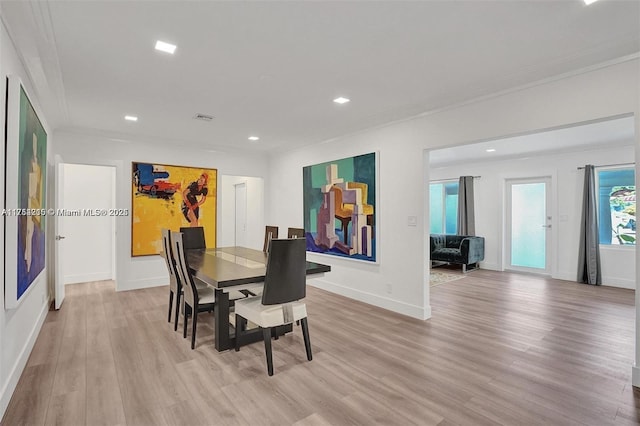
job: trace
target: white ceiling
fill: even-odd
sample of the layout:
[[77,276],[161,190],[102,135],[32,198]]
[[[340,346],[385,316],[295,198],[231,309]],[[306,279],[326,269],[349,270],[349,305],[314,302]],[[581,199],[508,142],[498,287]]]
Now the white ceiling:
[[[640,1],[602,0],[588,7],[582,0],[511,1],[264,2],[170,1],[1,1],[1,15],[25,62],[51,127],[132,136],[161,143],[178,141],[201,147],[258,151],[277,151],[303,146],[536,81],[640,52]],[[179,45],[174,56],[156,52],[153,47],[157,38]],[[191,119],[197,112],[216,116],[211,123]],[[353,101],[339,106],[331,100],[342,94]],[[138,115],[138,123],[124,122],[124,114]],[[260,135],[260,142],[247,141],[248,135]]]
[[[467,163],[508,159],[539,155],[557,154],[579,150],[608,148],[634,145],[635,141],[634,137],[635,127],[633,116],[624,117],[539,132],[443,149],[430,151],[429,163],[432,168],[438,168]],[[494,149],[494,152],[487,152],[487,149]]]

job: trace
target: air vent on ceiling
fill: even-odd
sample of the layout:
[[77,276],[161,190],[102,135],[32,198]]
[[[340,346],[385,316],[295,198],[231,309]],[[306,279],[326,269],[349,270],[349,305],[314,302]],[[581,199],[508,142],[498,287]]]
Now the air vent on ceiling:
[[197,113],[193,118],[197,120],[207,121],[208,122],[213,120],[214,118],[213,116],[199,113]]

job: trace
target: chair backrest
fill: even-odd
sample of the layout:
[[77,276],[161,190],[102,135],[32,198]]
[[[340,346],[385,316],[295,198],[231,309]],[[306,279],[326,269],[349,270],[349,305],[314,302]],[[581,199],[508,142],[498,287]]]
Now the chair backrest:
[[197,292],[186,258],[183,240],[183,234],[180,232],[172,232],[171,235],[173,257],[175,262],[177,271],[184,291],[184,300],[193,307],[197,302]]
[[352,189],[360,189],[361,191],[361,201],[363,205],[367,204],[368,198],[368,184],[360,182],[347,182],[347,188]]
[[334,193],[335,205],[335,216],[343,218],[350,217],[353,213],[353,205],[348,205],[350,204],[343,203],[343,192],[341,188],[335,185],[329,190]]
[[180,287],[180,282],[179,278],[177,274],[176,265],[173,256],[171,242],[171,235],[169,229],[161,229],[162,237],[162,242],[163,246],[162,253],[164,259],[169,273],[169,282],[170,288],[174,293],[178,291]]
[[185,250],[196,249],[202,249],[206,248],[205,236],[203,227],[181,227],[179,232],[183,233],[183,245]]
[[278,237],[278,227],[276,226],[266,226],[265,229],[265,235],[264,239],[263,252],[267,252],[269,248],[269,244],[270,240],[279,238]]
[[287,237],[287,238],[291,239],[292,238],[304,238],[305,234],[305,230],[302,228],[288,228]]
[[270,305],[286,303],[302,299],[306,296],[306,243],[305,239],[281,239],[271,240],[267,263],[262,301],[262,305]]

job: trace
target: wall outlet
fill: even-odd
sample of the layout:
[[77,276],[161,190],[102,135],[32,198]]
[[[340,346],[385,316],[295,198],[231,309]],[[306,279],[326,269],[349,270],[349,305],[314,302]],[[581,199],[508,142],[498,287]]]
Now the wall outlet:
[[386,292],[389,294],[393,293],[392,292],[392,283],[388,282],[390,283],[387,283],[386,288]]
[[417,226],[417,216],[408,216],[408,226],[412,226],[413,227]]

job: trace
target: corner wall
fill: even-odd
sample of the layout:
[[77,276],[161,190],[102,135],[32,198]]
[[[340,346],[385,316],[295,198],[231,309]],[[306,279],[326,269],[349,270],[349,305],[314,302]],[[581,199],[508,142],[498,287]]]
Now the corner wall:
[[[41,275],[32,285],[17,308],[10,310],[4,310],[4,286],[0,291],[0,420],[4,414],[14,390],[24,369],[47,312],[49,297],[47,282],[50,258],[50,246],[47,244],[46,255],[47,266]],[[6,76],[11,75],[19,76],[30,97],[32,103],[47,133],[48,159],[50,159],[53,142],[53,137],[40,108],[38,96],[35,92],[3,23],[0,23],[0,116],[4,123],[6,115]],[[5,178],[5,154],[3,148],[0,152],[0,162],[2,169],[0,176],[0,186],[4,192]],[[0,235],[3,242],[0,246],[3,260],[5,255],[5,242],[4,226],[0,226]],[[47,167],[47,193],[50,194],[49,175],[51,167]],[[0,126],[0,138],[3,142],[5,138],[4,126]],[[3,285],[17,285],[4,282],[4,261],[2,261]],[[51,233],[50,221],[47,221],[47,236]],[[7,251],[15,251],[16,247],[7,247]],[[10,185],[16,182],[5,182]]]
[[[309,165],[373,151],[380,152],[380,195],[378,207],[379,265],[369,265],[331,257],[309,254],[310,259],[331,265],[333,270],[321,279],[313,280],[312,284],[343,295],[417,318],[430,318],[428,278],[428,201],[425,197],[429,174],[427,149],[441,148],[526,133],[634,112],[637,122],[640,109],[639,84],[640,67],[638,59],[632,59],[621,63],[543,83],[472,103],[327,141],[294,151],[272,155],[267,198],[272,200],[267,214],[267,222],[281,226],[302,225],[302,167]],[[414,228],[407,225],[407,216],[418,216],[418,224]],[[358,108],[356,99],[349,104],[349,108]],[[635,143],[639,145],[637,133]]]

